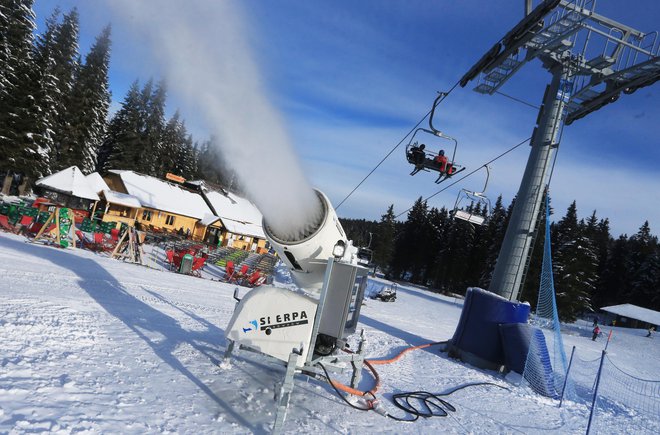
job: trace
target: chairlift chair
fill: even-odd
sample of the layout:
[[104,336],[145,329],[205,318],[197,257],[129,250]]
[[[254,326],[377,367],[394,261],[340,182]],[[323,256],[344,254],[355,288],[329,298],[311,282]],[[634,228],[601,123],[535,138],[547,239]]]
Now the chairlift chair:
[[[470,191],[466,189],[461,189],[458,194],[452,214],[454,218],[466,221],[472,224],[479,225],[484,224],[491,211],[491,203],[485,193],[489,179],[489,166],[484,166],[487,172],[486,180],[482,192]],[[475,211],[482,210],[482,215]]]
[[[429,125],[430,129],[421,128],[417,128],[411,137],[405,151],[408,162],[414,165],[414,170],[409,174],[413,176],[421,171],[434,171],[439,173],[438,177],[435,182],[437,184],[465,169],[454,162],[458,144],[457,140],[443,133],[432,125],[436,107],[439,103],[447,95],[441,92],[434,102],[429,121]],[[419,148],[421,144],[416,137],[419,132],[429,134],[435,137],[453,142],[453,149],[451,153],[451,158],[447,157],[447,161],[443,163],[436,160],[438,153],[425,148],[422,152]],[[431,144],[434,146],[440,148],[439,144]]]

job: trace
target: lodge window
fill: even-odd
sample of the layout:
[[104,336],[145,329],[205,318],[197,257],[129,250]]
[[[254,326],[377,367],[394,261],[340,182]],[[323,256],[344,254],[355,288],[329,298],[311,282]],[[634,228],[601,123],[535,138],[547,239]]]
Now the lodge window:
[[169,214],[166,218],[165,223],[167,225],[174,225],[174,216],[170,215]]
[[144,210],[142,216],[142,220],[145,221],[151,221],[152,217],[152,212],[149,210]]

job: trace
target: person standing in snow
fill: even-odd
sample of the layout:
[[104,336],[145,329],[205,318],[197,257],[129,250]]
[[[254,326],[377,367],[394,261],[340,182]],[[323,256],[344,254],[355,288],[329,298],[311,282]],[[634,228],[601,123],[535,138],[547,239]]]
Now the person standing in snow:
[[592,333],[593,331],[592,341],[595,341],[598,336],[600,333],[600,329],[598,325],[596,325],[593,330]]
[[654,326],[650,326],[648,330],[648,332],[646,336],[647,337],[651,337],[653,332],[655,331],[655,327]]

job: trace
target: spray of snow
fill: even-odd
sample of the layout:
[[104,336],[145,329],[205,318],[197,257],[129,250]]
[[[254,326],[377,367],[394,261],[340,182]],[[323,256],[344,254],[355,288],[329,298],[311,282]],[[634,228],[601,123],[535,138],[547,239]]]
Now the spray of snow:
[[213,2],[164,0],[151,1],[122,0],[111,2],[125,21],[131,24],[136,35],[136,44],[148,42],[161,63],[167,76],[170,91],[199,109],[209,129],[220,138],[224,154],[245,188],[249,197],[261,211],[269,225],[276,234],[293,239],[313,222],[318,220],[319,202],[302,170],[280,116],[267,99],[255,61],[246,38],[247,32],[237,3],[225,1]]

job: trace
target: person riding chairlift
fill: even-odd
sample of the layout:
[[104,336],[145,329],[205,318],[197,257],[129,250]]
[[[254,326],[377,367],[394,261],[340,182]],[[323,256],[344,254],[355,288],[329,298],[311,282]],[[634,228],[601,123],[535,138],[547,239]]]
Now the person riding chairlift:
[[440,150],[438,154],[435,158],[435,162],[439,165],[439,169],[442,173],[446,172],[448,159],[445,155],[445,151],[444,150]]
[[422,145],[412,147],[411,150],[412,159],[415,165],[420,169],[422,169],[426,156],[424,149],[425,149],[425,144],[420,144]]

